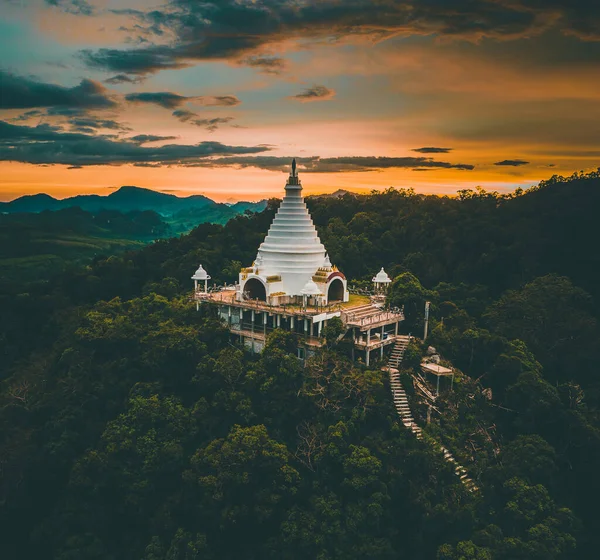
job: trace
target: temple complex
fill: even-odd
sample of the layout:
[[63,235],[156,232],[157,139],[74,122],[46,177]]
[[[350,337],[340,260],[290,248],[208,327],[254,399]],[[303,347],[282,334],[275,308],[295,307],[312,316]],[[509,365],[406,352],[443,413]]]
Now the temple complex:
[[302,195],[302,188],[294,159],[287,183],[283,200],[252,265],[240,271],[238,281],[234,286],[208,290],[208,273],[201,264],[192,278],[195,284],[193,297],[197,304],[215,305],[220,316],[227,324],[232,334],[254,352],[262,351],[268,333],[277,327],[299,334],[298,358],[305,358],[324,342],[322,331],[332,317],[340,317],[346,331],[341,336],[352,341],[353,358],[369,365],[374,358],[383,358],[385,349],[395,343],[403,316],[401,312],[386,310],[384,294],[391,280],[383,269],[373,278],[374,292],[372,296],[349,294],[346,276],[331,263],[325,248],[321,242]]

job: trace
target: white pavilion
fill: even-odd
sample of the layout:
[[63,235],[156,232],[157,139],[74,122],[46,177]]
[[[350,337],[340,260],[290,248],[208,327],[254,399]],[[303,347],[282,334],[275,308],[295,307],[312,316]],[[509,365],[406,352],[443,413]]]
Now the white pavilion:
[[302,195],[302,186],[296,171],[295,159],[292,164],[292,170],[285,187],[285,196],[265,239],[260,246],[252,267],[242,269],[239,276],[239,290],[237,294],[238,301],[253,300],[265,301],[273,305],[296,303],[311,303],[321,305],[328,305],[334,302],[347,302],[349,298],[346,277],[332,265],[320,240]]

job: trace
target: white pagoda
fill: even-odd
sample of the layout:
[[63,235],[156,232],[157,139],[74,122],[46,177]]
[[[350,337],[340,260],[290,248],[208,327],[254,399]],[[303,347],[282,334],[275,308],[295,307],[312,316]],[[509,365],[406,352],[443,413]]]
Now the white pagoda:
[[302,196],[302,186],[296,171],[296,163],[294,158],[291,172],[286,185],[284,198],[265,239],[258,249],[258,253],[252,267],[242,269],[239,276],[239,288],[236,295],[238,301],[258,300],[273,305],[296,303],[301,304],[309,301],[316,305],[328,305],[335,302],[347,302],[349,298],[346,277],[332,265],[317,232]]
[[[331,262],[319,238],[302,196],[302,187],[296,171],[296,163],[294,159],[281,205],[251,267],[242,269],[236,286],[215,286],[207,291],[208,273],[201,265],[192,278],[195,283],[193,298],[199,310],[200,304],[215,306],[219,316],[228,327],[233,337],[252,352],[261,352],[271,331],[280,329],[297,335],[298,357],[303,359],[312,355],[324,342],[322,334],[329,321],[336,317],[340,319],[345,329],[344,337],[352,343],[351,356],[369,366],[373,358],[383,360],[385,350],[395,348],[400,323],[405,317],[400,313],[383,309],[381,305],[382,294],[370,297],[360,296],[350,298],[345,277]],[[382,269],[373,279],[381,286],[389,285],[389,278]]]

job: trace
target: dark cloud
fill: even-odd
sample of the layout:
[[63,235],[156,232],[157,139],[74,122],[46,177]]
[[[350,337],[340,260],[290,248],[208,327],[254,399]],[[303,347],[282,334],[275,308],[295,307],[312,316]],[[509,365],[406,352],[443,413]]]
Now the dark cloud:
[[[137,103],[150,103],[158,105],[168,109],[173,109],[179,107],[188,101],[192,101],[197,104],[205,106],[225,106],[232,107],[240,104],[242,102],[234,95],[212,96],[193,96],[187,97],[171,92],[140,92],[125,95],[125,99],[130,102]],[[196,114],[191,113],[192,117]]]
[[286,63],[284,59],[276,56],[267,56],[253,55],[241,60],[240,63],[260,70],[261,72],[269,74],[280,74],[286,69]]
[[64,12],[72,14],[89,16],[93,15],[95,11],[93,6],[89,4],[86,0],[45,0],[46,4],[57,7]]
[[423,148],[413,149],[410,151],[427,154],[444,153],[448,153],[452,151],[452,148],[432,147],[421,147]]
[[514,160],[505,160],[498,162],[494,163],[494,165],[499,166],[512,166],[516,167],[526,165],[528,165],[530,162],[522,160],[516,159]]
[[230,107],[239,105],[241,102],[237,96],[233,95],[225,95],[223,96],[202,96],[194,98],[194,102],[206,106],[226,106]]
[[218,129],[220,125],[229,123],[234,117],[217,117],[215,118],[204,118],[189,120],[190,124],[204,128],[210,132],[213,132]]
[[192,64],[178,59],[177,54],[173,52],[173,48],[168,46],[151,46],[153,47],[124,50],[103,48],[96,51],[86,50],[81,51],[81,55],[84,61],[91,67],[103,69],[125,74],[140,75],[152,74],[162,70],[184,68]]
[[30,110],[12,119],[10,119],[14,122],[22,122],[30,119],[36,117],[44,115],[43,111],[37,110]]
[[156,147],[143,147],[139,142],[115,139],[107,136],[94,136],[80,133],[64,132],[55,126],[41,125],[34,127],[14,125],[0,120],[0,160],[23,162],[41,165],[46,164],[61,164],[73,166],[101,165],[144,164],[177,165],[197,163],[208,157],[262,153],[270,149],[265,146],[230,146],[217,142],[202,142],[196,145],[169,144]]
[[197,113],[183,109],[179,109],[174,111],[172,114],[179,120],[196,126],[202,127],[211,132],[214,132],[220,125],[229,123],[234,118],[232,117],[201,118]]
[[42,107],[70,107],[92,109],[116,107],[116,101],[112,100],[107,90],[98,82],[86,78],[77,86],[70,88],[48,83],[41,82],[0,70],[0,82],[2,89],[2,94],[0,98],[0,109],[16,109]]
[[46,114],[50,116],[63,116],[68,117],[83,116],[87,115],[87,109],[83,108],[63,107],[51,107],[46,110]]
[[[365,157],[353,156],[329,158],[321,158],[316,156],[296,158],[301,172],[324,173],[373,171],[391,168],[429,169],[442,168],[447,169],[470,170],[474,169],[474,165],[464,164],[454,164],[446,162],[436,161],[431,158],[421,157]],[[291,157],[266,156],[239,156],[237,157],[224,157],[191,163],[192,166],[213,167],[227,167],[231,166],[244,168],[253,167],[273,171],[288,171]]]
[[188,110],[182,109],[178,109],[173,112],[172,115],[182,122],[186,122],[193,118],[198,116],[197,113]]
[[327,100],[332,99],[335,95],[335,91],[326,87],[322,85],[315,85],[306,89],[302,92],[296,95],[292,96],[292,99],[298,100],[302,102],[309,102],[314,101]]
[[[282,59],[263,53],[288,40],[304,41],[321,40],[337,41],[357,37],[379,40],[395,36],[427,35],[479,42],[482,38],[507,39],[527,38],[555,28],[564,34],[590,40],[600,40],[600,3],[587,0],[380,0],[355,0],[344,2],[337,0],[260,0],[242,2],[238,0],[171,0],[169,8],[161,11],[120,10],[119,13],[138,22],[129,30],[151,40],[150,46],[126,49],[103,49],[83,52],[84,61],[93,66],[121,73],[141,75],[154,73],[167,68],[179,68],[203,60],[225,59],[276,72],[282,69]],[[156,44],[164,35],[169,37],[169,43]]]
[[98,129],[106,129],[122,131],[129,131],[132,129],[125,125],[114,120],[100,118],[90,115],[82,117],[75,117],[68,119],[68,122],[71,126],[72,130],[82,132],[87,132],[94,131]]
[[143,81],[143,78],[139,76],[137,77],[131,77],[125,74],[118,74],[106,80],[103,82],[113,85],[125,83],[137,84]]
[[161,141],[172,140],[178,138],[175,136],[169,136],[147,135],[138,135],[125,139],[128,141],[134,142],[140,144],[155,142]]
[[168,109],[173,109],[180,106],[190,99],[189,98],[170,92],[141,92],[137,93],[133,93],[125,95],[125,99],[130,102],[137,103],[149,103],[158,105]]

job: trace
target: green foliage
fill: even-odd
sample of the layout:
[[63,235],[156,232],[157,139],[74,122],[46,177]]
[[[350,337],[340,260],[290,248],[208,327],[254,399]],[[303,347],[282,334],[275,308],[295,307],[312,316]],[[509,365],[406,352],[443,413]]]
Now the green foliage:
[[425,303],[428,300],[437,300],[437,295],[435,292],[425,289],[414,275],[408,272],[404,272],[394,279],[389,289],[388,296],[388,304],[392,307],[404,308],[404,313],[405,317],[404,328],[415,333],[415,329],[422,329]]
[[341,319],[338,317],[333,317],[327,321],[327,325],[323,328],[322,335],[325,339],[328,346],[330,346],[336,343],[340,337],[344,334],[346,330]]
[[411,339],[409,343],[404,352],[402,363],[403,368],[409,368],[417,371],[420,366],[422,360],[423,354],[423,350],[421,346],[415,339]]

